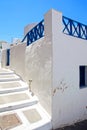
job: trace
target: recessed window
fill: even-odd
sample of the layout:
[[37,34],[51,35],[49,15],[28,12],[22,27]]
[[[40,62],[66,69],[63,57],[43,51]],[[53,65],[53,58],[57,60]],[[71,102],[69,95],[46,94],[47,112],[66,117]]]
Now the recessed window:
[[79,70],[80,72],[80,88],[83,88],[87,86],[87,66],[80,66]]

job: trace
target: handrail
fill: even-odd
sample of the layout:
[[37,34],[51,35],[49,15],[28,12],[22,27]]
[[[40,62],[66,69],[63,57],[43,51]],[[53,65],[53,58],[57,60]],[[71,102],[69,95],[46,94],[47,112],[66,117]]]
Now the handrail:
[[34,42],[44,36],[44,20],[42,20],[42,21],[29,31],[23,39],[22,42],[26,41],[24,40],[27,39],[27,46],[31,44],[33,42]]
[[64,16],[63,15],[62,20],[64,25],[63,32],[63,33],[76,37],[81,38],[87,40],[87,25],[85,25],[79,22],[73,20]]

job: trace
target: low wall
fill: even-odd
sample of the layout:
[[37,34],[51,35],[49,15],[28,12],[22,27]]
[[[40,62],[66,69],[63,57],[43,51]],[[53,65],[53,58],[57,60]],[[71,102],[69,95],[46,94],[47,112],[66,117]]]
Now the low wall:
[[52,48],[52,44],[50,42],[48,43],[45,42],[44,38],[41,39],[35,42],[29,46],[27,46],[26,51],[25,65],[26,71],[26,77],[28,84],[30,79],[31,81],[32,79],[31,86],[30,84],[31,88],[31,89],[35,94],[36,95],[37,95],[40,101],[40,102],[42,105],[47,111],[51,116],[51,107],[52,103],[51,96],[52,80],[51,81],[52,77],[52,51],[51,53]]
[[7,53],[6,55],[6,50],[4,50],[0,53],[2,53],[1,56],[1,66],[2,68],[6,68],[7,56],[6,57]]
[[[62,33],[63,28],[62,19],[62,13],[60,12],[54,11],[52,12],[53,16],[53,26],[52,24],[53,30],[53,38],[52,42],[53,48],[53,74],[53,90],[52,109],[52,118],[53,128],[55,129],[59,127],[63,127],[65,124],[66,126],[74,123],[75,122],[82,120],[87,119],[87,86],[83,86],[82,90],[80,87],[80,66],[87,66],[87,40],[85,40],[64,34],[65,33]],[[86,77],[87,73],[87,71],[85,75]],[[51,21],[50,19],[49,21]]]
[[24,79],[25,79],[25,56],[26,44],[17,44],[19,45],[12,46],[10,50],[10,68],[16,72],[18,74]]

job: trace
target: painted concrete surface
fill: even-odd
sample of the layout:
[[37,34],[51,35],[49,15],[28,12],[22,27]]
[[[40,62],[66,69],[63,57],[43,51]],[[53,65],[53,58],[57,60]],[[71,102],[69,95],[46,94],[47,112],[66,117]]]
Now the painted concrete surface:
[[41,120],[41,116],[40,115],[37,111],[36,109],[33,109],[24,111],[23,112],[26,117],[28,121],[29,120],[30,123],[34,123]]
[[2,53],[1,63],[1,67],[6,68],[7,61],[6,54],[6,50],[3,50]]
[[[19,129],[24,130],[24,129],[29,130],[51,130],[52,128],[51,122],[50,118],[46,112],[41,106],[40,104],[37,104],[29,107],[25,107],[21,109],[13,110],[15,111],[4,112],[0,113],[0,117],[5,116],[3,115],[7,115],[16,114],[17,117],[21,123],[22,124],[20,124],[17,126],[14,125],[14,128],[10,129],[12,128],[9,129],[14,130],[21,130]],[[31,111],[34,110],[36,111],[31,115],[30,111]],[[32,122],[30,118],[29,117],[28,119],[29,113],[32,119]],[[9,122],[11,121],[9,120],[8,120]],[[2,123],[1,126],[2,128]],[[25,113],[26,111],[26,115]],[[9,126],[10,128],[10,125]]]
[[34,27],[38,24],[36,23],[31,23],[33,24],[28,24],[28,25],[24,27],[24,36]]
[[87,120],[83,120],[85,121],[78,122],[70,126],[68,126],[61,128],[55,130],[87,130]]
[[8,74],[12,74],[15,73],[11,70],[3,68],[0,68],[0,75]]
[[0,75],[0,82],[9,81],[13,81],[20,80],[20,77],[14,74],[10,75]]
[[29,88],[28,84],[20,80],[18,81],[9,81],[5,82],[7,81],[4,82],[0,82],[0,94],[3,94],[8,93],[22,91],[30,89]]
[[[34,94],[32,97],[32,92],[29,91],[29,86],[26,91],[24,89],[24,91],[10,92],[7,93],[4,92],[5,90],[6,87],[11,86],[7,89],[14,89],[15,86],[18,85],[17,87],[19,87],[19,85],[20,81],[8,81],[7,83],[6,81],[0,84],[4,86],[2,87],[5,87],[3,92],[5,93],[1,94],[0,97],[0,128],[3,130],[7,129],[12,130],[44,130],[51,130],[52,127],[51,123],[51,119],[50,117],[43,107],[39,104],[38,99]],[[23,88],[24,84],[26,87],[26,82],[25,84],[22,80],[21,83]],[[14,83],[15,82],[15,85],[13,85]],[[10,75],[9,73],[8,75]],[[0,90],[1,92],[1,88]],[[3,77],[3,74],[2,75]]]
[[11,129],[20,125],[21,125],[21,122],[17,115],[18,114],[13,113],[15,114],[7,114],[0,116],[0,130],[2,130]]
[[0,83],[0,89],[12,88],[19,87],[20,87],[21,84],[17,81],[13,81],[15,82],[11,82],[7,83],[9,82],[4,83]]
[[[10,48],[10,67],[12,70],[16,70],[14,71],[19,75],[24,79],[25,79],[25,54],[26,44],[19,44]],[[20,51],[19,52],[19,50],[20,50]]]
[[51,115],[51,102],[52,104],[51,95],[51,78],[52,74],[51,69],[52,65],[51,64],[51,44],[49,41],[47,44],[43,38],[41,39],[39,39],[41,40],[33,44],[32,45],[27,47],[26,50],[25,66],[26,78],[28,83],[30,79],[32,82],[30,83],[31,87],[31,89],[39,99],[41,104],[42,104],[45,109],[47,110],[50,115]]
[[7,95],[1,95],[0,98],[0,105],[4,104],[17,102],[22,101],[24,101],[25,99],[25,101],[29,99],[29,96],[28,95],[24,93],[16,94],[15,93],[13,94],[9,95],[11,94]]
[[[61,126],[65,125],[67,125],[65,126],[72,124],[77,121],[87,119],[87,108],[86,110],[87,102],[87,97],[86,99],[87,91],[87,87],[80,89],[80,85],[79,84],[80,80],[79,75],[79,67],[82,65],[87,65],[87,44],[87,40],[83,40],[78,38],[72,37],[68,35],[63,34],[61,30],[62,30],[63,26],[62,21],[62,14],[61,12],[53,11],[53,16],[54,18],[52,28],[53,26],[53,100],[52,107],[53,107],[52,111],[53,115],[52,120],[53,118],[53,128],[63,127]],[[56,22],[57,24],[54,23]],[[58,23],[57,21],[58,19]]]
[[24,107],[32,106],[33,105],[37,103],[38,103],[38,98],[35,96],[32,97],[31,93],[29,93],[28,89],[27,91],[13,92],[14,93],[2,94],[0,96],[0,112],[2,112],[18,109]]

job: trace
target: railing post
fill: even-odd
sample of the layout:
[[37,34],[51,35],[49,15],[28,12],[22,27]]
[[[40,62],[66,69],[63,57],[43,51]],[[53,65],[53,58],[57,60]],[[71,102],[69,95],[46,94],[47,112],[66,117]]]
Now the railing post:
[[29,34],[27,34],[27,47],[29,44]]
[[71,36],[72,34],[72,20],[71,19],[69,20],[70,24],[70,32],[69,32]]
[[79,28],[78,33],[79,33],[78,36],[80,39],[81,37],[81,26],[79,22],[78,25]]
[[85,26],[86,34],[85,33],[86,37],[86,41],[87,39],[87,26]]

